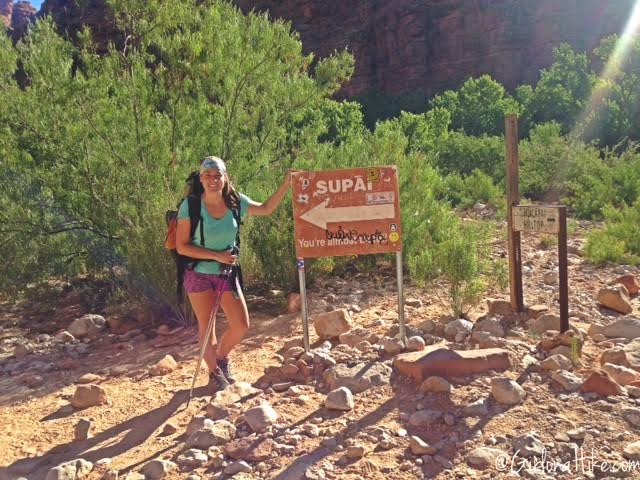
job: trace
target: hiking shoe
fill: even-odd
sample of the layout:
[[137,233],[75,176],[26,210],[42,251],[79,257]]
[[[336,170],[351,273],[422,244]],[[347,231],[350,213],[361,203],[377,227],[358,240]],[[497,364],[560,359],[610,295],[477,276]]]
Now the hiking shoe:
[[211,389],[213,393],[223,390],[230,385],[222,370],[218,366],[214,371],[209,373],[209,381],[208,385],[210,389]]
[[229,365],[229,361],[228,357],[223,359],[217,359],[217,361],[218,369],[221,370],[229,384],[231,384],[235,383],[235,379],[231,373],[230,370]]

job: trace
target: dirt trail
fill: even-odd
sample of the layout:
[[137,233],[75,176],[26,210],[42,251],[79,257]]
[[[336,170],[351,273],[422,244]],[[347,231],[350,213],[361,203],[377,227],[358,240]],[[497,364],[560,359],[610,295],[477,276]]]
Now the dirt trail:
[[[581,445],[586,452],[593,448],[601,458],[619,458],[624,447],[639,434],[618,413],[619,408],[635,404],[633,399],[588,402],[577,395],[565,395],[539,375],[526,380],[527,400],[513,407],[492,403],[486,414],[478,418],[460,416],[460,408],[488,395],[490,378],[480,376],[453,380],[453,394],[417,395],[417,387],[410,379],[393,374],[391,384],[374,387],[355,397],[355,407],[347,413],[336,413],[323,408],[325,393],[312,385],[302,386],[297,394],[279,393],[269,389],[242,404],[243,411],[266,400],[278,413],[280,422],[295,437],[290,454],[272,455],[264,472],[238,473],[234,478],[271,478],[285,480],[308,478],[372,479],[449,478],[501,478],[502,473],[468,469],[463,453],[472,447],[497,445],[508,453],[508,440],[535,430],[549,446],[557,433],[581,427],[587,431]],[[24,384],[22,372],[0,376],[0,480],[24,476],[31,480],[44,478],[49,469],[65,461],[82,458],[94,463],[103,458],[111,459],[109,466],[97,467],[86,479],[99,478],[106,469],[119,471],[121,479],[154,458],[175,459],[184,449],[186,427],[193,416],[202,413],[210,397],[205,387],[197,388],[188,410],[185,406],[197,355],[195,328],[191,325],[168,336],[140,334],[127,341],[107,342],[99,339],[90,343],[88,353],[77,358],[37,353],[24,357],[28,364],[54,362],[45,375],[43,384],[33,389]],[[312,316],[334,306],[351,308],[354,327],[363,327],[382,337],[397,332],[396,292],[392,266],[387,264],[381,273],[370,273],[322,282],[310,289],[310,307]],[[249,301],[252,324],[249,334],[231,355],[236,379],[254,384],[260,379],[266,366],[277,364],[285,342],[303,333],[299,315],[279,315],[273,299],[258,297]],[[598,310],[593,298],[597,289],[618,273],[615,267],[601,269],[586,265],[580,256],[573,255],[570,260],[571,310],[575,326],[588,330],[592,310]],[[542,276],[554,267],[555,249],[541,249],[537,238],[529,238],[524,245],[525,264],[532,272],[524,276],[526,304],[541,303],[557,309],[557,288],[543,283]],[[424,291],[408,286],[405,297],[419,300],[406,310],[407,323],[414,328],[423,321],[448,322],[445,288],[440,286]],[[68,405],[78,379],[86,373],[97,374],[110,403],[76,411]],[[438,460],[428,464],[410,453],[408,439],[403,430],[439,447]],[[454,419],[428,427],[409,427],[408,418],[418,409],[436,410]],[[534,351],[539,337],[519,333],[516,324],[506,339],[522,351]],[[148,368],[168,353],[178,361],[178,369],[164,376],[149,376]],[[609,345],[596,343],[587,338],[582,359],[585,366],[597,366],[600,355]],[[74,442],[74,425],[82,417],[92,420],[92,438]],[[18,327],[9,327],[11,318],[28,315],[29,311],[11,310],[4,317],[3,338],[20,333]],[[312,423],[321,426],[321,435],[294,435],[296,428],[305,428]],[[354,445],[361,445],[367,452],[363,458],[345,458],[345,450]],[[375,438],[382,431],[392,435],[392,446],[382,449]],[[222,478],[212,466],[196,471],[206,478]],[[342,446],[336,449],[326,448],[322,441],[331,436]],[[487,312],[483,303],[469,315],[474,320]],[[495,258],[504,255],[504,242],[495,242]],[[519,365],[506,374],[515,379],[523,372]],[[188,478],[193,472],[173,473],[165,478]],[[572,471],[556,478],[582,478]],[[168,422],[177,428],[175,432],[163,433]],[[5,350],[1,362],[14,361]],[[633,300],[635,314],[640,311],[638,298]],[[207,382],[203,371],[198,386]],[[619,317],[604,311],[605,319]],[[224,327],[224,319],[219,319],[218,331]],[[312,335],[313,347],[321,343]],[[640,478],[640,468],[634,475],[627,478]],[[313,467],[323,470],[314,477]],[[488,292],[493,297],[507,292]]]

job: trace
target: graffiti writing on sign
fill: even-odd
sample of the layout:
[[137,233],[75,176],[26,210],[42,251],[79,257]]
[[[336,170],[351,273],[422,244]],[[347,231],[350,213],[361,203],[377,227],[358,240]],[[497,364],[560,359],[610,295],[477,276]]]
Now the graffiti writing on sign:
[[344,230],[340,225],[336,231],[325,230],[325,232],[329,246],[345,244],[371,244],[388,245],[388,236],[376,229],[374,233],[359,233],[357,229]]
[[513,230],[518,231],[542,232],[549,233],[558,233],[559,227],[559,213],[557,208],[552,207],[513,206]]

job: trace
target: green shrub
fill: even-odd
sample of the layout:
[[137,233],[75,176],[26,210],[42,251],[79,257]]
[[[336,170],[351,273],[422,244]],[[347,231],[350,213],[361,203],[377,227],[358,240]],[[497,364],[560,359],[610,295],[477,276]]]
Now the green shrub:
[[505,161],[505,146],[503,137],[491,137],[487,136],[475,137],[469,136],[459,132],[450,132],[448,136],[439,142],[434,157],[435,164],[445,175],[457,173],[463,176],[471,175],[476,168],[493,179],[496,184],[502,184],[506,172]]
[[598,264],[609,262],[618,263],[636,264],[640,263],[640,237],[638,233],[638,225],[640,225],[640,200],[636,200],[633,206],[620,209],[610,207],[604,208],[605,223],[604,227],[591,233],[588,237],[585,249],[586,257],[591,261]]
[[465,209],[471,207],[479,202],[489,205],[495,208],[502,208],[504,201],[504,193],[501,188],[494,184],[493,179],[481,171],[476,169],[467,177],[463,177],[455,173],[444,177],[441,185],[441,189],[438,193],[439,197],[447,201],[453,206]]

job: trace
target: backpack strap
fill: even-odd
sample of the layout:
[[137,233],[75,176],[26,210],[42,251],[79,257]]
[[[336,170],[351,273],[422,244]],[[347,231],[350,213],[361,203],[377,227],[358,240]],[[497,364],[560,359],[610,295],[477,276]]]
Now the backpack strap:
[[[238,202],[238,207],[232,209],[232,212],[237,224],[236,242],[236,246],[239,254],[240,246],[240,226],[242,225],[241,210],[241,202]],[[239,285],[242,291],[244,287],[241,267],[239,263],[234,267],[234,272],[238,280]]]

